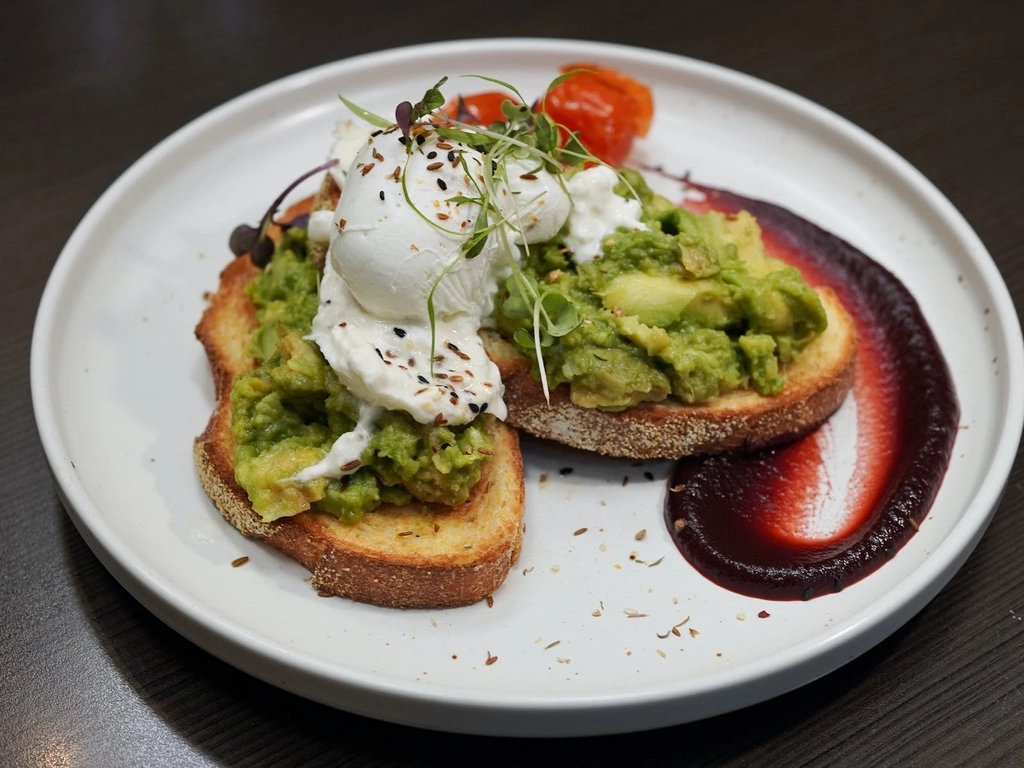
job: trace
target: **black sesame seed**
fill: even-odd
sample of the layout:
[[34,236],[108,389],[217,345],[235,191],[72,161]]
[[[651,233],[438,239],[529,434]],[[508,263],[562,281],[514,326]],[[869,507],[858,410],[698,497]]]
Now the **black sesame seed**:
[[378,356],[383,360],[384,359],[383,354],[382,354],[380,349],[379,348],[375,348],[375,351]]
[[813,587],[808,587],[801,595],[802,600],[806,601],[811,599],[814,595],[814,591]]
[[469,403],[468,406],[470,410],[474,413],[479,413],[480,409],[479,405],[475,403]]
[[489,403],[485,402],[480,405],[480,413],[484,413],[487,409],[488,408],[488,404]]
[[404,136],[399,136],[397,140],[404,146],[407,146],[409,142],[408,138]]
[[644,473],[644,477],[649,481],[653,481],[654,479],[654,474],[649,471],[645,471]]
[[417,377],[419,382],[423,384],[429,384],[428,380],[424,377],[424,376],[420,375]]
[[383,133],[383,129],[378,129],[380,130],[374,131],[371,135],[372,137],[376,137],[382,134]]
[[396,335],[400,338],[404,338],[407,332],[403,328],[396,327],[392,329]]
[[455,151],[453,150],[448,152],[447,158],[449,162],[454,162],[455,158]]
[[427,159],[433,159],[437,157],[437,152],[435,151],[431,151],[426,155]]
[[379,193],[379,197],[381,201],[384,201],[385,199],[385,194],[383,190],[382,189]]
[[416,142],[418,145],[422,145],[425,141],[425,136],[421,133],[416,135]]
[[559,470],[560,474],[564,476],[570,474],[574,471],[572,467],[564,467]]
[[437,182],[437,183],[439,187],[442,191],[446,191],[447,189],[447,185],[443,179],[439,178],[438,177]]
[[443,450],[449,448],[451,444],[449,442],[445,442],[440,445],[440,448]]

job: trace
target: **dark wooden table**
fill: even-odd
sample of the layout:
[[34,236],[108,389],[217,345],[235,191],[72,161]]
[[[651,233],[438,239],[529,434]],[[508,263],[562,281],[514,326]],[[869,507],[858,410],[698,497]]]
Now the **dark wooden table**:
[[596,3],[481,4],[468,14],[459,5],[350,3],[309,0],[207,1],[83,0],[71,4],[51,0],[6,8],[0,72],[0,198],[8,240],[2,254],[6,326],[0,344],[0,422],[8,435],[0,444],[0,765],[57,766],[257,764],[410,765],[492,761],[500,752],[522,764],[1024,765],[1024,472],[1018,459],[990,530],[960,573],[917,617],[873,650],[828,677],[767,703],[700,723],[641,734],[565,741],[496,740],[423,732],[363,719],[297,698],[249,677],[193,646],[146,611],[100,566],[62,509],[37,436],[30,403],[28,360],[35,309],[51,266],[77,222],[106,187],[152,145],[194,117],[255,86],[320,63],[384,48],[442,39],[502,35],[589,38],[652,47],[722,64],[784,86],[851,119],[903,155],[947,195],[977,231],[1005,276],[1018,307],[1024,306],[1020,197],[1024,176],[1024,70],[1016,3],[972,0],[907,3],[879,0],[844,3]]

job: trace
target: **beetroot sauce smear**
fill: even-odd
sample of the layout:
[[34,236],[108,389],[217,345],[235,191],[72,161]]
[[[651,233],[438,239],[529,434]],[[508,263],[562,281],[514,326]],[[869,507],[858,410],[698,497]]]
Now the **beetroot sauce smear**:
[[760,223],[767,253],[798,268],[812,286],[829,286],[854,318],[860,342],[852,395],[856,401],[856,460],[843,502],[843,526],[823,539],[800,535],[799,522],[819,500],[825,439],[820,429],[786,446],[761,452],[686,459],[675,466],[665,510],[669,530],[684,557],[705,577],[729,590],[756,597],[779,600],[808,599],[837,591],[877,570],[906,543],[926,517],[948,466],[959,422],[959,406],[948,366],[915,300],[896,277],[847,242],[776,205],[689,183],[707,196],[705,202],[685,204],[696,213],[715,210],[729,215],[747,209]]

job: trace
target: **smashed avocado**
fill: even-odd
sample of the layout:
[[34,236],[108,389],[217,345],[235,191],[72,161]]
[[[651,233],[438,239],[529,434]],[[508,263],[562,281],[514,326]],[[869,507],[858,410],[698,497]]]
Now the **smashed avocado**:
[[778,394],[785,385],[781,367],[793,360],[828,324],[819,296],[806,284],[798,270],[766,256],[757,220],[744,211],[733,217],[716,212],[696,215],[651,192],[638,172],[626,170],[615,192],[624,196],[636,193],[642,204],[642,220],[648,230],[616,231],[605,240],[602,255],[590,263],[575,264],[559,239],[523,251],[522,276],[509,278],[494,315],[499,330],[533,361],[533,376],[540,376],[534,339],[532,302],[526,300],[517,280],[524,278],[545,298],[545,308],[561,306],[550,294],[560,294],[574,306],[579,324],[562,336],[541,335],[541,348],[549,385],[569,384],[571,400],[579,406],[621,410],[645,401],[660,401],[671,395],[688,404],[705,403],[733,389],[751,388],[764,395]]
[[307,256],[306,230],[289,228],[267,267],[256,276],[246,289],[255,306],[259,325],[252,336],[252,353],[259,366],[234,378],[232,390],[232,432],[236,442],[235,477],[247,492],[254,509],[266,522],[311,509],[330,513],[349,523],[384,503],[404,504],[414,500],[455,504],[466,501],[494,447],[486,427],[493,417],[486,413],[467,425],[438,427],[416,423],[408,414],[384,410],[375,425],[372,437],[360,457],[362,464],[355,472],[339,479],[322,478],[303,485],[289,480],[298,471],[321,460],[339,436],[355,428],[359,409],[358,400],[343,386],[314,343],[306,339],[318,306],[319,269]]

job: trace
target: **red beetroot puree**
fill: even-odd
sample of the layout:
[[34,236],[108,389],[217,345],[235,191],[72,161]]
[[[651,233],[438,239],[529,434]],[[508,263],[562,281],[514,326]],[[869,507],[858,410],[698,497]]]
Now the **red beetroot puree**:
[[949,370],[915,300],[895,276],[848,243],[779,206],[692,184],[708,196],[705,203],[687,203],[690,210],[732,213],[746,209],[758,219],[768,253],[799,268],[811,285],[832,287],[855,320],[860,342],[852,395],[857,404],[857,459],[844,501],[843,527],[824,539],[794,533],[819,498],[823,442],[820,430],[784,447],[753,453],[686,459],[675,467],[666,504],[666,520],[678,547],[686,559],[707,578],[732,591],[767,599],[806,599],[837,591],[879,569],[917,530],[930,508],[949,463],[959,419],[959,407]]

